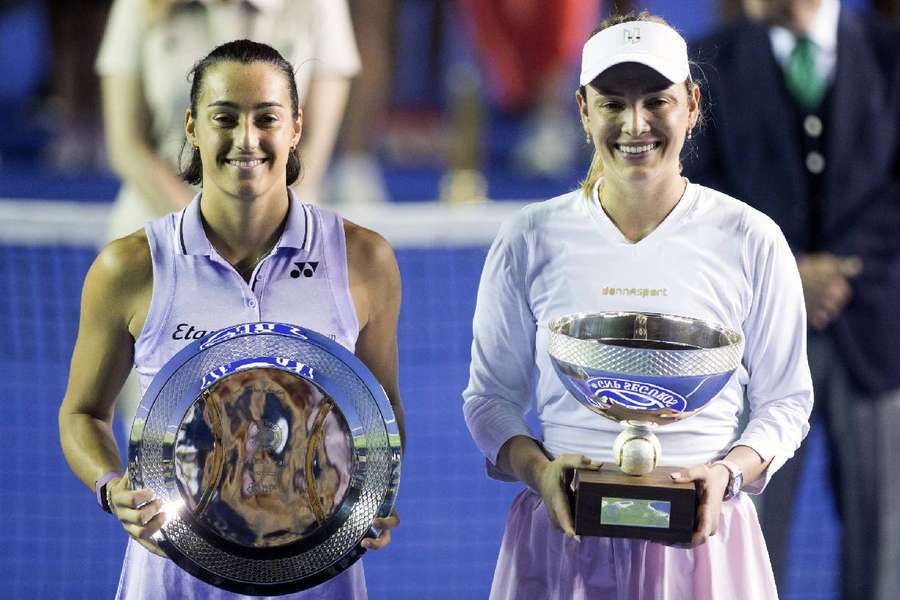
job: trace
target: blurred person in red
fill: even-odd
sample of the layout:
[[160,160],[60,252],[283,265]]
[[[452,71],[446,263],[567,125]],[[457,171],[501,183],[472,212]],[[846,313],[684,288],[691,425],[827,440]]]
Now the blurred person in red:
[[574,73],[584,40],[597,20],[601,7],[601,0],[560,0],[553,2],[538,0],[460,0],[461,13],[468,30],[472,35],[489,83],[492,100],[504,110],[529,110],[525,133],[514,150],[514,159],[523,170],[538,175],[555,175],[570,168],[576,157],[580,133],[572,120],[569,90],[574,86]]

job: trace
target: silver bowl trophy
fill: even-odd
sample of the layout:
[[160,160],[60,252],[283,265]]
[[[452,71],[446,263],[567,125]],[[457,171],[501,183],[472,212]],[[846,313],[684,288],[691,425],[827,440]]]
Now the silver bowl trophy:
[[567,390],[581,403],[595,413],[623,424],[625,428],[615,441],[612,450],[619,468],[606,464],[599,470],[576,469],[572,482],[575,529],[578,534],[611,537],[633,537],[673,543],[689,543],[694,529],[696,498],[694,484],[674,483],[669,475],[678,469],[657,467],[662,450],[654,428],[695,415],[719,393],[742,361],[743,341],[741,333],[701,320],[671,315],[635,312],[603,312],[563,316],[550,323],[549,353],[555,369]]
[[304,328],[282,323],[261,322],[238,325],[209,334],[176,354],[156,375],[141,402],[130,435],[128,468],[134,489],[150,487],[162,501],[167,520],[155,540],[178,566],[212,585],[235,592],[256,595],[279,595],[306,589],[330,579],[353,564],[362,555],[361,539],[379,533],[372,528],[374,518],[388,516],[393,508],[399,482],[401,449],[399,430],[387,396],[373,375],[353,354],[329,338]]

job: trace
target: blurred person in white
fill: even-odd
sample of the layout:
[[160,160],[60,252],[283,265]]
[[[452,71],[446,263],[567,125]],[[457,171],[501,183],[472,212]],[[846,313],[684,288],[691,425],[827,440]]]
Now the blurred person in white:
[[[145,223],[187,205],[197,192],[179,177],[184,143],[184,116],[191,86],[187,76],[195,62],[226,41],[244,38],[266,43],[277,50],[297,68],[296,81],[306,126],[300,148],[304,170],[294,189],[302,201],[316,202],[321,178],[326,170],[347,101],[351,79],[361,69],[346,0],[114,0],[95,68],[100,76],[104,124],[110,165],[123,181],[112,209],[106,242],[132,233]],[[116,409],[125,427],[130,427],[139,398],[136,381],[132,375],[122,392]]]
[[315,199],[318,185],[329,160],[348,95],[351,78],[359,72],[360,62],[345,0],[115,0],[95,67],[101,77],[104,120],[112,167],[124,181],[115,203],[109,233],[110,240],[129,234],[145,222],[187,204],[195,192],[177,177],[184,137],[183,118],[189,86],[186,74],[197,60],[224,41],[243,38],[262,41],[276,48],[298,68],[297,79],[301,102],[309,127],[301,147],[305,171],[296,191],[305,201]]

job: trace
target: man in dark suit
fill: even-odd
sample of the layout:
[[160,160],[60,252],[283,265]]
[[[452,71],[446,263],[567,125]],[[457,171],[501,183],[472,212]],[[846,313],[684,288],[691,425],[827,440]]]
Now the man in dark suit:
[[[691,180],[728,193],[769,214],[782,228],[797,257],[806,298],[809,327],[809,357],[814,379],[818,423],[825,425],[832,464],[831,481],[843,526],[841,587],[843,598],[888,599],[900,598],[900,512],[892,505],[900,499],[900,187],[897,182],[900,175],[900,38],[893,28],[863,19],[842,8],[837,0],[745,0],[745,10],[753,19],[730,25],[693,45],[692,58],[702,70],[707,124],[694,134],[695,147],[686,158],[685,173]],[[785,581],[786,549],[803,449],[773,478],[762,498],[762,522],[779,586]]]

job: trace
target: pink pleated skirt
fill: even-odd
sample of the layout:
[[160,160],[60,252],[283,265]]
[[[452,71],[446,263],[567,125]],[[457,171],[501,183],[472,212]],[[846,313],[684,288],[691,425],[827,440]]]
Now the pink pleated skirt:
[[745,493],[723,504],[718,531],[705,544],[693,549],[681,549],[647,541],[618,538],[582,537],[580,542],[568,538],[550,522],[540,496],[528,488],[516,497],[509,513],[490,595],[491,600],[764,600],[778,598],[767,550],[753,503]]

